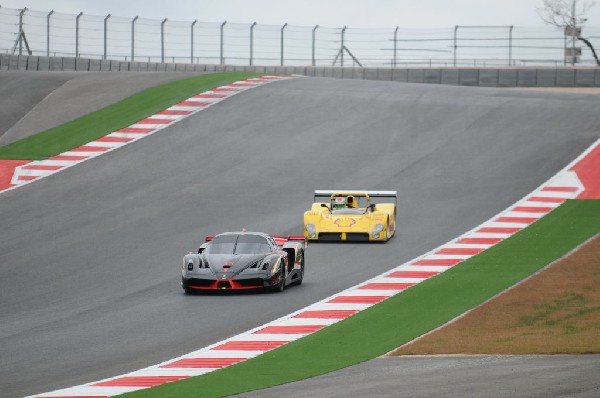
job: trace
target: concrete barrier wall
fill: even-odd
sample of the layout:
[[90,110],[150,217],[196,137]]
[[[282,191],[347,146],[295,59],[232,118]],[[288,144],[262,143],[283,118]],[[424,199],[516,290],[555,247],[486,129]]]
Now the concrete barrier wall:
[[460,80],[459,69],[442,69],[441,74],[441,84],[452,85],[459,85]]
[[600,68],[517,68],[387,68],[383,68],[288,66],[246,66],[161,63],[135,62],[65,57],[54,57],[0,54],[0,71],[13,70],[48,71],[157,72],[202,72],[243,71],[272,74],[296,74],[314,77],[329,77],[345,79],[379,80],[418,83],[494,87],[600,87]]

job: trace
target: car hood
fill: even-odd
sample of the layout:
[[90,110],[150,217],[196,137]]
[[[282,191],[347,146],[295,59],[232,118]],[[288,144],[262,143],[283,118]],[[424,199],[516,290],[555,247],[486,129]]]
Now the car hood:
[[203,258],[213,272],[220,275],[225,274],[229,276],[235,275],[247,268],[255,266],[258,262],[267,256],[269,254],[239,254],[241,255],[233,254],[204,254]]

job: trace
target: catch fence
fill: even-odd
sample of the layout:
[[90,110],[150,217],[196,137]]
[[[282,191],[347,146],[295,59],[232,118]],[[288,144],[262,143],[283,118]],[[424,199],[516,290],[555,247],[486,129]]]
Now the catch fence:
[[[433,67],[563,66],[567,64],[566,49],[570,47],[562,29],[551,27],[486,26],[458,26],[436,29],[407,29],[398,27],[371,29],[345,27],[335,28],[318,26],[268,25],[249,23],[156,20],[137,17],[132,18],[109,15],[100,16],[20,9],[0,8],[0,53],[11,54],[147,62],[229,65],[374,67],[391,68]],[[582,34],[596,47],[600,47],[600,27],[586,27]],[[582,44],[580,65],[595,65],[591,51]]]

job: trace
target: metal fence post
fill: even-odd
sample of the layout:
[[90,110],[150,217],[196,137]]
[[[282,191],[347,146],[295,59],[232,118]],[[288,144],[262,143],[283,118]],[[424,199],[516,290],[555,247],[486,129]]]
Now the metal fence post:
[[341,55],[340,64],[342,68],[344,65],[344,52],[345,46],[344,42],[345,32],[347,28],[347,26],[344,26],[341,31],[341,38],[340,57]]
[[132,63],[134,61],[135,51],[135,23],[138,19],[140,17],[136,16],[135,16],[132,21],[131,30],[131,59]]
[[572,42],[571,43],[572,50],[571,51],[572,56],[571,59],[571,64],[574,68],[576,61],[576,44],[577,34],[576,36],[577,27],[576,22],[577,24],[576,17],[576,0],[573,0],[572,5],[572,11],[571,16],[572,14],[571,23],[571,28],[572,32],[571,37]]
[[394,39],[393,62],[393,67],[395,70],[397,63],[397,33],[399,29],[398,25],[395,29],[394,34]]
[[319,25],[317,25],[313,28],[312,33],[312,65],[313,67],[316,66],[315,50],[315,46],[316,30],[318,29]]
[[103,59],[106,60],[107,58],[107,22],[108,20],[111,16],[111,14],[108,14],[104,19],[104,46]]
[[459,27],[457,24],[454,29],[454,33],[453,46],[454,49],[453,54],[453,66],[456,67],[457,61],[457,32]]
[[54,10],[51,10],[47,15],[47,55],[49,58],[50,54],[50,18],[51,16],[54,12]]
[[514,26],[512,24],[509,28],[509,53],[508,62],[508,66],[511,66],[512,64],[512,41],[513,43],[512,36]]
[[164,58],[165,54],[164,47],[164,26],[167,21],[167,18],[165,18],[161,23],[161,62],[164,63]]
[[563,40],[563,46],[564,50],[563,51],[564,55],[563,56],[563,66],[566,66],[567,64],[566,47],[567,49],[567,37],[565,33]]
[[281,43],[280,47],[281,51],[281,58],[280,65],[283,66],[284,64],[284,30],[288,24],[286,23],[282,26],[281,31]]
[[223,65],[224,63],[224,26],[226,25],[227,21],[224,21],[220,26],[220,64]]
[[79,56],[79,22],[80,18],[83,14],[83,12],[81,12],[77,15],[76,20],[76,40],[75,53],[75,57],[78,58]]
[[[24,36],[23,29],[23,17],[25,13],[28,9],[27,6],[20,11],[19,16],[19,35],[18,39],[19,43],[19,55],[22,55],[22,48],[23,34]],[[13,52],[14,54],[14,49]]]
[[257,22],[254,22],[250,27],[250,52],[249,65],[252,66],[253,64],[253,32],[255,25],[256,27]]
[[194,26],[198,21],[196,18],[191,25],[191,64],[194,64]]

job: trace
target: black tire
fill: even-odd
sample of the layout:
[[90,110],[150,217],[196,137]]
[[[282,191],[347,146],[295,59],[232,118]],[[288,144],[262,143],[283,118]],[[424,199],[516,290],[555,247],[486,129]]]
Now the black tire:
[[296,283],[298,284],[296,285],[301,285],[303,281],[304,272],[305,268],[305,262],[304,253],[302,250],[301,255],[301,266],[300,275]]
[[391,238],[390,233],[391,232],[390,225],[390,219],[388,215],[387,220],[386,237],[385,242],[386,242]]
[[285,264],[283,260],[284,259],[279,260],[283,263],[280,264],[281,271],[280,269],[280,281],[273,289],[274,292],[283,292],[285,289]]

